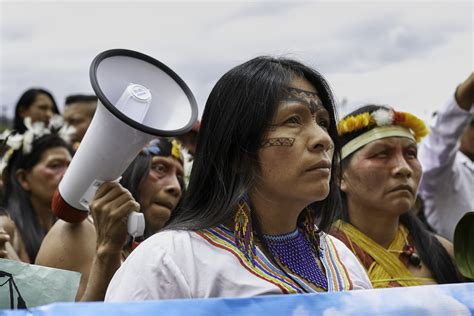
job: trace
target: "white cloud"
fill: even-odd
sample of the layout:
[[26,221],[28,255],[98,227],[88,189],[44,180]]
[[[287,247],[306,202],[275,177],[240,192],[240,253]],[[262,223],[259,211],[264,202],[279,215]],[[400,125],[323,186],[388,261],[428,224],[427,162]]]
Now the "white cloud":
[[52,91],[61,106],[66,95],[79,92],[92,92],[88,77],[89,62],[101,51],[112,48],[128,48],[148,54],[167,64],[186,81],[194,93],[202,111],[209,92],[216,81],[223,73],[239,63],[261,54],[280,55],[296,58],[321,70],[328,78],[339,98],[346,97],[351,105],[373,99],[403,109],[416,107],[416,113],[426,117],[435,103],[438,107],[450,92],[455,84],[464,79],[472,68],[472,4],[468,2],[394,2],[390,1],[368,2],[357,1],[323,2],[223,1],[64,1],[5,1],[1,2],[0,103],[12,107],[22,92],[33,85],[44,87]]

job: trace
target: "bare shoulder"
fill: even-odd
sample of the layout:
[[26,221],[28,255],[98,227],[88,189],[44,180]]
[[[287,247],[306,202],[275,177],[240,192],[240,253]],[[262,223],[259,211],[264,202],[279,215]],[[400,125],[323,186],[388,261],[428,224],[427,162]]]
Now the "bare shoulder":
[[453,257],[454,259],[454,250],[453,245],[450,241],[443,237],[435,234],[435,236],[441,244],[446,250],[452,259]]
[[96,234],[94,226],[90,221],[86,220],[80,223],[74,224],[68,223],[59,219],[49,231],[42,243],[36,259],[36,264],[75,271],[82,272],[85,266],[89,266],[95,253],[96,238]]

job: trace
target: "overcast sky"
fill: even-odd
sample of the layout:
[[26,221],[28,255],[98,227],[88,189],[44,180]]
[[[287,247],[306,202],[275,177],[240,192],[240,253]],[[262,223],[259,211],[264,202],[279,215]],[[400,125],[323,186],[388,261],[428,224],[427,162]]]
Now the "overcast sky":
[[88,72],[91,61],[99,52],[113,48],[127,48],[148,54],[166,64],[181,76],[191,89],[198,101],[201,115],[208,95],[215,82],[230,68],[258,55],[275,55],[295,58],[317,69],[326,76],[339,102],[348,101],[341,114],[369,102],[389,104],[400,110],[409,110],[426,119],[452,94],[456,85],[467,77],[473,69],[473,1],[304,1],[168,1],[16,1],[1,1],[0,104],[9,106],[8,115],[13,115],[13,107],[24,90],[34,86],[50,89],[61,109],[67,95],[75,93],[92,93]]

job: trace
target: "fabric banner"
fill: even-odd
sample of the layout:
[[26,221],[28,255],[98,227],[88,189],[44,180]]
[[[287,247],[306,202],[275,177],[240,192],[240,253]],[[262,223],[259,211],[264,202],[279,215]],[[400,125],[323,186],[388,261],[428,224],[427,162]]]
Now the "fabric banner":
[[10,309],[12,304],[14,308],[25,306],[29,308],[48,304],[56,302],[69,302],[74,301],[79,285],[80,277],[80,273],[46,267],[5,259],[0,259],[0,309]]
[[48,316],[67,316],[98,315],[104,316],[139,315],[191,315],[195,316],[206,315],[270,315],[274,316],[285,315],[391,315],[474,315],[474,283],[433,285],[396,288],[365,290],[335,293],[292,295],[266,296],[249,298],[233,298],[149,301],[125,303],[59,303],[32,309],[11,311],[5,310],[0,311],[0,315],[11,316],[35,315]]

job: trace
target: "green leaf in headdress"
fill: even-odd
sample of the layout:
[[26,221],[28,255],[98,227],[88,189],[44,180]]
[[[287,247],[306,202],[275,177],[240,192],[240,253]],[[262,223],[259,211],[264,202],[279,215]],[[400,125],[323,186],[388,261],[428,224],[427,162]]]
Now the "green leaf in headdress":
[[462,275],[470,279],[474,279],[474,212],[467,212],[461,219],[456,226],[455,230],[453,243],[456,262],[458,268]]

